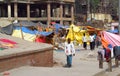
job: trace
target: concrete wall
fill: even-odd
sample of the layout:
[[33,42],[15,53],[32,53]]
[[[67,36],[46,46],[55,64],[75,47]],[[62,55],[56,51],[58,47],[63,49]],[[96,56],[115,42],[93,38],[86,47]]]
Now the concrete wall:
[[34,66],[43,66],[47,67],[50,66],[48,67],[53,66],[53,51],[51,50],[45,50],[47,51],[43,51],[32,53],[28,53],[26,54],[22,53],[24,54],[14,56],[14,55],[10,57],[3,57],[5,58],[0,57],[0,72],[15,68],[27,65]]
[[29,66],[37,66],[48,67],[52,67],[53,65],[53,46],[49,44],[43,43],[36,43],[30,42],[17,38],[1,34],[0,35],[1,35],[0,38],[0,39],[3,38],[15,41],[16,43],[17,41],[17,43],[14,48],[10,48],[0,51],[0,72],[1,72],[11,69],[19,67],[28,65]]

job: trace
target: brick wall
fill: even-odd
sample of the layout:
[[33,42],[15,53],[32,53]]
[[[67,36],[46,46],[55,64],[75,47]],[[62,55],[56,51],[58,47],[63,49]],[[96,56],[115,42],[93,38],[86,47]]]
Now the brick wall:
[[50,50],[41,51],[30,53],[25,53],[24,55],[24,53],[14,56],[16,55],[6,57],[1,59],[0,57],[0,72],[1,72],[15,68],[27,65],[34,66],[40,66],[49,67],[53,66],[53,50],[49,49]]

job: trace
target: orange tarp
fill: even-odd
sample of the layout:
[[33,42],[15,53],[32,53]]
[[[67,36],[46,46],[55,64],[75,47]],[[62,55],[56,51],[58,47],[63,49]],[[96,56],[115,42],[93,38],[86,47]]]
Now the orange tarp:
[[101,41],[104,48],[108,48],[109,43],[103,36],[102,34],[101,37]]

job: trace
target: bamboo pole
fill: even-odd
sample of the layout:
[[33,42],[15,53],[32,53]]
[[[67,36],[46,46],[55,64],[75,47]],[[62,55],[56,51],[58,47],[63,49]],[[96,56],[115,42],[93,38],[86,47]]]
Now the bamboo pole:
[[20,22],[20,27],[22,39],[24,40],[24,36],[22,30],[22,24]]

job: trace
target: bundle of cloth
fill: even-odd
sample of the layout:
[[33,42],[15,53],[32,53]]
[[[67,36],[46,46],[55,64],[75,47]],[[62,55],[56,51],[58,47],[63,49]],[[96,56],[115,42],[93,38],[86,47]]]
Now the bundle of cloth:
[[17,43],[11,40],[3,38],[0,38],[0,49],[3,50],[9,48],[14,48],[15,47],[15,43],[16,45]]

